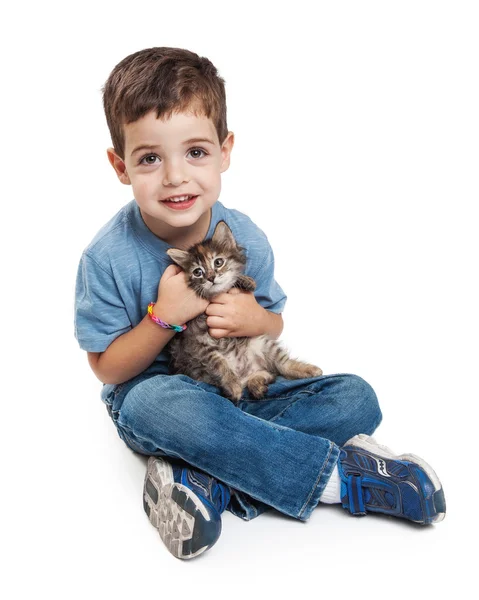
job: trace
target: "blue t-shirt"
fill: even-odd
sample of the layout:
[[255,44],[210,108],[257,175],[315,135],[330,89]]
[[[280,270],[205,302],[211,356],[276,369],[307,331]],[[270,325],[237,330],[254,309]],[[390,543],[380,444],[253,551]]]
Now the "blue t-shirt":
[[[164,270],[173,262],[165,251],[172,247],[150,231],[144,223],[138,204],[133,199],[101,228],[83,252],[77,273],[75,299],[75,335],[82,349],[91,352],[103,352],[118,337],[138,325],[144,317],[149,303],[156,301],[159,283]],[[237,243],[244,248],[247,259],[245,273],[253,278],[257,285],[254,294],[258,303],[266,309],[279,314],[283,311],[287,297],[274,278],[274,256],[266,235],[249,217],[239,211],[227,208],[218,201],[212,207],[211,221],[205,239],[212,237],[217,223],[222,220],[229,226]],[[156,370],[167,373],[169,356],[165,348],[155,359]]]

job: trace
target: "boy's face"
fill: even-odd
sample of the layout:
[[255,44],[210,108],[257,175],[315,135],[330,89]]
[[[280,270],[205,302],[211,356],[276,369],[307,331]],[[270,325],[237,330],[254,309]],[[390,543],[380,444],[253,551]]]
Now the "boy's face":
[[[108,157],[121,182],[132,185],[135,199],[139,206],[143,219],[151,231],[173,245],[175,240],[196,233],[206,234],[210,218],[210,208],[218,199],[221,188],[221,173],[228,169],[235,135],[230,131],[221,147],[213,121],[203,116],[196,116],[192,113],[175,113],[167,120],[157,119],[154,110],[135,122],[124,126],[125,140],[125,160],[121,159],[111,147],[107,151]],[[166,197],[189,195],[197,197],[192,203],[164,203]]]

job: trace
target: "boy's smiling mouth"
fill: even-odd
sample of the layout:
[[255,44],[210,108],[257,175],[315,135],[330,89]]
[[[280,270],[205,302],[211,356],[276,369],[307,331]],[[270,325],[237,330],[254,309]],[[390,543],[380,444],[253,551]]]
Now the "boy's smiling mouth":
[[162,202],[169,201],[174,201],[176,202],[181,201],[185,201],[192,198],[197,196],[195,196],[190,194],[184,194],[180,195],[173,195],[163,199]]
[[176,210],[185,210],[191,207],[195,202],[198,196],[186,195],[181,196],[173,196],[161,201],[164,204],[169,208]]

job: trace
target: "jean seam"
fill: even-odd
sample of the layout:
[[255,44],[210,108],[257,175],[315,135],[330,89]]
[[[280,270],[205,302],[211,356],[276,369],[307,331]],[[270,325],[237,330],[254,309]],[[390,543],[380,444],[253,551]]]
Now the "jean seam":
[[[322,380],[325,379],[331,379],[344,377],[346,375],[350,375],[347,373],[335,373],[337,374],[323,375],[318,378]],[[309,394],[310,395],[314,395],[318,393],[318,390],[313,390],[313,391],[305,389],[301,393]],[[315,385],[314,382],[313,385]]]
[[139,441],[144,441],[150,443],[154,443],[153,441],[149,439],[135,433],[132,428],[131,428],[127,425],[119,422],[120,414],[115,424],[122,429],[126,430],[126,433]]
[[333,448],[333,444],[330,442],[328,455],[323,463],[322,468],[316,480],[306,501],[301,509],[300,513],[298,514],[298,518],[300,518],[304,512],[310,500],[320,481],[325,468],[329,461]]
[[[258,516],[257,513],[257,509],[251,504],[249,504],[248,508],[243,510],[247,511],[246,512],[248,517],[248,521]],[[244,497],[248,495],[246,493],[241,491],[242,490],[235,490],[237,494],[241,496],[243,502],[247,503],[249,501]]]
[[[278,419],[283,416],[285,412],[295,405],[298,401],[302,399],[302,394],[304,394],[304,391],[303,391],[298,394],[297,393],[296,399],[287,406],[279,413],[269,420],[269,422],[272,422]],[[283,398],[286,399],[287,397]]]
[[125,384],[126,383],[122,383],[116,385],[105,398],[106,399],[102,400],[106,405],[112,407],[116,398],[118,395],[122,390]]
[[[279,397],[269,398],[266,397],[263,399],[269,402],[274,402],[279,401],[286,400],[291,397],[289,396],[283,396]],[[240,403],[244,402],[250,404],[256,404],[261,401],[261,399],[259,400],[241,397]],[[267,420],[271,421],[271,418]]]
[[277,424],[272,423],[271,420],[266,419],[262,418],[250,413],[245,412],[244,414],[248,417],[264,422],[266,425],[273,429],[277,431],[283,431],[290,428]]
[[[286,411],[290,408],[295,405],[296,402],[302,399],[301,396],[306,394],[310,396],[318,395],[321,390],[311,390],[305,389],[297,394],[297,398],[291,403],[283,409],[280,413],[276,415],[271,419],[269,419],[270,422],[278,419],[283,416]],[[331,378],[342,377],[344,374],[331,374],[324,377]],[[285,396],[280,399],[286,399],[291,396]],[[280,398],[275,398],[278,399]]]

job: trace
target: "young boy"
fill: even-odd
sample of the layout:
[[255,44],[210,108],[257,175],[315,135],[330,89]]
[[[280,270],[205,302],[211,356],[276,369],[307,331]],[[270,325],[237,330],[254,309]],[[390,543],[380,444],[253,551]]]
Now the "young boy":
[[[370,437],[382,419],[375,392],[363,379],[353,375],[329,375],[299,380],[275,379],[263,400],[255,402],[246,389],[236,406],[215,387],[182,375],[169,375],[167,344],[194,317],[205,312],[211,338],[268,335],[278,339],[283,327],[281,314],[287,298],[274,277],[274,256],[266,236],[246,215],[220,204],[221,173],[228,169],[235,136],[227,129],[224,81],[210,61],[187,50],[161,47],[143,50],[126,57],[112,71],[103,89],[104,107],[113,145],[106,153],[121,183],[132,186],[134,198],[103,226],[82,254],[77,277],[75,305],[75,334],[81,348],[87,351],[90,367],[104,385],[101,396],[121,438],[131,450],[149,456],[144,488],[144,509],[174,557],[193,558],[213,546],[221,532],[221,514],[225,509],[248,521],[271,507],[305,522],[319,502],[338,503],[354,515],[383,513],[425,524],[441,521],[445,515],[444,493],[435,472],[416,455],[397,456]],[[185,248],[210,237],[220,220],[227,222],[238,244],[245,248],[247,259],[245,272],[258,283],[254,294],[235,290],[217,295],[211,303],[196,297],[187,286],[184,272],[171,262],[165,251],[171,247]]]

